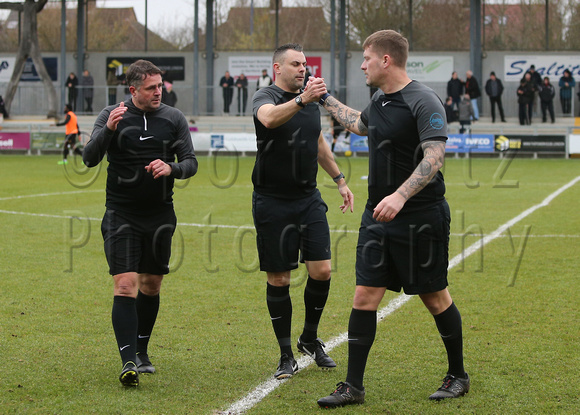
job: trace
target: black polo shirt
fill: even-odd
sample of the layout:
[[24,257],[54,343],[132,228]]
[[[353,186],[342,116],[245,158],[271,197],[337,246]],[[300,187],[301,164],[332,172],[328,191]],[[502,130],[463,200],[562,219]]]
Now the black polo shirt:
[[257,141],[257,154],[252,176],[255,191],[260,194],[268,196],[290,199],[302,198],[315,192],[318,167],[318,141],[321,131],[320,109],[317,103],[308,104],[284,124],[276,128],[268,129],[258,120],[257,113],[259,108],[265,104],[279,105],[295,99],[298,94],[287,92],[275,85],[271,85],[256,92],[253,98],[253,110]]
[[[392,94],[385,94],[380,90],[374,94],[369,105],[361,114],[361,120],[368,128],[369,160],[368,209],[373,210],[382,199],[396,191],[400,185],[408,179],[423,158],[421,143],[428,140],[447,141],[447,124],[443,104],[433,90],[413,80],[400,91]],[[401,211],[417,210],[444,200],[445,186],[442,172],[438,171],[432,181],[417,194],[408,200]]]

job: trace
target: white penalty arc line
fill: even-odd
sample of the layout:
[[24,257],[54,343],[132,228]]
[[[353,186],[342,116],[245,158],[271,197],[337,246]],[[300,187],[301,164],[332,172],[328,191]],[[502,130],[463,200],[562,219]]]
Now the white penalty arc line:
[[[580,181],[580,175],[551,194],[538,204],[531,207],[499,227],[493,232],[483,238],[483,244],[480,240],[466,248],[464,252],[457,255],[450,260],[448,269],[452,269],[459,264],[466,258],[479,250],[482,246],[487,244],[499,237],[509,228],[525,218],[537,210],[548,205],[559,195]],[[253,407],[277,388],[290,379],[278,380],[273,378],[262,383],[244,397],[233,404],[222,413],[231,415],[242,414]],[[392,300],[383,308],[378,311],[377,318],[379,322],[400,308],[413,297],[405,294],[401,294]],[[343,332],[326,343],[326,351],[330,351],[348,340],[348,332]],[[304,369],[314,362],[309,356],[304,356],[297,360],[300,370]]]

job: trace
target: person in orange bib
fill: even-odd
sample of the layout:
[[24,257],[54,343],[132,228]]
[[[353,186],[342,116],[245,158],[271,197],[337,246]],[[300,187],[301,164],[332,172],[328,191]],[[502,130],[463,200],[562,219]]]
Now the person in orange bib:
[[66,104],[64,108],[64,113],[67,115],[63,121],[54,125],[59,126],[65,125],[66,130],[65,131],[66,135],[65,140],[63,151],[63,160],[58,162],[59,165],[67,164],[67,157],[71,148],[73,149],[73,153],[82,156],[82,151],[78,148],[76,144],[77,140],[77,135],[79,134],[79,130],[76,113],[75,115],[71,108],[70,104]]

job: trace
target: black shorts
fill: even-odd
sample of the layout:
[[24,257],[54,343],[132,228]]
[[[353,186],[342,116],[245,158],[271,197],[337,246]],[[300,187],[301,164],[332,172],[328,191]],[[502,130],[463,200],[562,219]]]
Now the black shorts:
[[70,148],[74,147],[77,141],[77,133],[73,133],[73,134],[66,135],[65,140],[65,147],[70,147]]
[[101,229],[104,241],[105,254],[109,265],[109,271],[111,275],[115,275],[127,272],[147,273],[157,275],[166,275],[169,271],[169,261],[171,254],[171,244],[176,225],[176,217],[173,209],[169,209],[150,215],[131,215],[124,212],[107,209],[103,218]]
[[448,286],[447,278],[450,219],[449,205],[445,201],[420,211],[411,212],[396,216],[392,222],[377,222],[372,216],[373,212],[367,209],[363,213],[357,246],[356,267],[356,284],[362,286],[383,287],[399,293],[402,287],[406,294],[425,294],[439,291]]
[[298,254],[301,253],[300,262],[327,260],[331,258],[330,245],[330,234],[326,214],[328,207],[322,199],[320,193],[317,189],[312,195],[297,200],[276,198],[253,193],[253,217],[257,234],[256,238],[261,270],[268,272],[283,272],[298,268]]

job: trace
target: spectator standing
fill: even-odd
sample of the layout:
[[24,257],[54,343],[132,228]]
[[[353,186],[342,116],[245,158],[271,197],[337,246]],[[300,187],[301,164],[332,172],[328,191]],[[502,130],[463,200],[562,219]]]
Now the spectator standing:
[[85,111],[86,113],[91,114],[93,111],[92,105],[94,93],[94,80],[92,76],[88,70],[84,70],[81,82],[83,93],[84,100],[86,104]]
[[573,94],[572,92],[575,85],[575,80],[572,75],[569,69],[565,69],[563,75],[559,80],[560,94],[560,98],[562,109],[564,116],[571,116],[571,102]]
[[499,111],[500,117],[502,122],[506,122],[503,108],[501,98],[504,88],[501,80],[497,78],[495,72],[492,71],[490,74],[490,79],[486,83],[485,90],[490,100],[492,121],[494,124],[495,120],[495,107],[497,104]]
[[449,96],[446,101],[444,105],[446,116],[447,122],[450,123],[458,120],[458,113],[455,109],[454,107],[453,98]]
[[116,102],[116,98],[117,92],[116,90],[119,83],[117,76],[115,74],[115,70],[113,69],[108,69],[107,73],[107,77],[106,81],[108,86],[108,105],[114,105]]
[[78,83],[79,85],[78,79],[75,74],[71,72],[68,77],[66,81],[66,86],[68,90],[68,102],[69,106],[72,111],[76,111],[77,89]]
[[461,126],[460,130],[460,134],[464,134],[466,130],[465,126],[471,126],[471,121],[474,117],[474,111],[470,97],[468,94],[465,94],[462,100],[459,105],[459,122]]
[[238,115],[244,115],[246,111],[247,100],[248,96],[248,89],[247,91],[248,84],[248,80],[243,72],[241,73],[236,81],[235,86],[236,84],[238,95]]
[[555,94],[555,89],[551,83],[549,77],[544,77],[542,85],[541,84],[539,94],[541,105],[542,117],[542,121],[544,124],[547,120],[547,116],[546,112],[548,111],[551,119],[551,123],[555,123],[555,119],[553,101]]
[[9,118],[9,116],[6,110],[4,101],[2,96],[0,94],[0,112],[3,116],[5,119]]
[[531,113],[532,103],[534,96],[534,88],[531,82],[531,78],[528,73],[521,81],[519,86],[517,90],[519,111],[519,117],[520,125],[531,125]]
[[[536,66],[532,64],[526,73],[530,73],[530,78],[535,88],[534,94],[534,98],[532,102],[532,114],[535,115],[537,114],[537,101],[538,95],[542,82],[542,78],[540,74],[536,71],[535,67]],[[531,121],[531,116],[530,119]]]
[[222,88],[223,101],[224,107],[223,105],[223,110],[224,114],[228,114],[229,116],[229,111],[230,107],[233,97],[233,89],[234,81],[230,74],[227,70],[224,75],[220,80],[220,84]]
[[447,96],[452,98],[453,105],[457,110],[463,94],[464,89],[464,85],[462,81],[458,78],[458,74],[455,70],[452,74],[452,78],[448,81],[447,88]]
[[304,77],[303,88],[305,88],[309,80],[309,79],[312,75],[308,66],[306,68],[306,73],[305,71]]
[[164,84],[164,88],[162,92],[162,103],[163,103],[172,107],[176,107],[175,106],[178,100],[175,91],[173,90],[173,86],[171,82],[165,81]]
[[257,84],[257,90],[259,90],[268,86],[272,85],[272,79],[268,74],[268,73],[267,69],[263,69],[261,77],[258,79]]
[[477,79],[473,76],[473,72],[469,69],[466,73],[465,92],[470,97],[473,109],[473,120],[479,120],[479,113],[477,100],[481,95],[480,88]]

